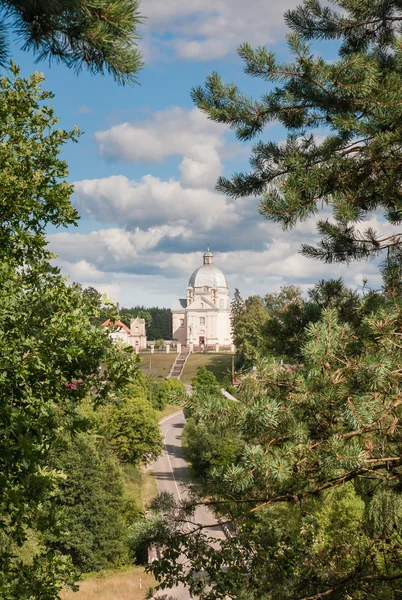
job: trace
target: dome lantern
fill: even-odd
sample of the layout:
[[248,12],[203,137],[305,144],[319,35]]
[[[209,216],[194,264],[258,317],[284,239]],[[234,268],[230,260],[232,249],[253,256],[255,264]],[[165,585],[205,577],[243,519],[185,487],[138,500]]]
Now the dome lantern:
[[203,264],[206,265],[212,265],[213,261],[213,255],[210,251],[208,247],[207,250],[203,255]]

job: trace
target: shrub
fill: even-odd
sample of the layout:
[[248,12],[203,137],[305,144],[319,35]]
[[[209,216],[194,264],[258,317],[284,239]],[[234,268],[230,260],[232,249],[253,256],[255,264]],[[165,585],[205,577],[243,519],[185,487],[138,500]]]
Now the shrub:
[[108,407],[106,411],[104,428],[104,435],[120,460],[132,464],[145,463],[156,458],[161,453],[162,443],[156,413],[149,402],[143,398],[125,398],[118,404]]

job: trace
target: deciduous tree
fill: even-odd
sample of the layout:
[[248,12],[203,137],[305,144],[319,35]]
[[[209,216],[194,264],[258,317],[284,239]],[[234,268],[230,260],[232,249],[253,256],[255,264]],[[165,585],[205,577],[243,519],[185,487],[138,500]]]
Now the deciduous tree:
[[41,600],[53,600],[65,581],[72,582],[74,576],[66,557],[43,545],[29,561],[24,561],[22,551],[29,529],[37,531],[39,536],[49,528],[56,532],[62,525],[56,519],[51,500],[59,481],[59,475],[50,465],[50,453],[59,438],[81,429],[86,425],[78,409],[83,398],[88,396],[96,405],[104,402],[119,389],[123,390],[138,370],[133,354],[111,342],[106,333],[92,324],[99,315],[99,303],[91,296],[82,294],[76,286],[68,284],[49,260],[53,257],[46,248],[45,232],[47,225],[66,226],[75,223],[78,216],[70,201],[72,187],[67,182],[67,166],[60,156],[62,145],[77,138],[77,131],[68,132],[58,128],[53,109],[44,103],[52,96],[41,89],[43,78],[39,73],[23,80],[14,66],[0,81],[0,290],[0,496],[0,518],[2,525],[0,544],[0,596],[6,600],[19,600],[25,597]]

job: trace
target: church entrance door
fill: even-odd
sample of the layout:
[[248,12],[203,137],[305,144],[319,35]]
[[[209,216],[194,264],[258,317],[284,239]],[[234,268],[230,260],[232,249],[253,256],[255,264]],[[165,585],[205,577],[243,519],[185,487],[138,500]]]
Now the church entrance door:
[[199,344],[200,346],[205,344],[205,338],[204,336],[200,336],[199,339]]

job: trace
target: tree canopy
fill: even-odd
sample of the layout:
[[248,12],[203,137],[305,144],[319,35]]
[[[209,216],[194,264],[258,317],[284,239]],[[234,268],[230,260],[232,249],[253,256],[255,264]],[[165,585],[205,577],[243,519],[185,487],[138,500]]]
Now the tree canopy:
[[[399,0],[330,0],[335,9],[317,0],[306,0],[301,6],[286,13],[285,18],[291,30],[287,40],[293,59],[288,63],[279,62],[274,53],[263,47],[254,49],[246,42],[239,47],[239,54],[245,64],[245,73],[268,83],[268,90],[258,101],[242,92],[235,83],[225,84],[216,72],[208,77],[205,86],[192,89],[194,103],[213,120],[228,124],[240,140],[248,141],[263,133],[266,126],[277,120],[288,131],[285,143],[260,140],[253,145],[250,161],[252,171],[218,179],[217,189],[233,197],[255,195],[260,197],[260,211],[263,216],[287,229],[328,207],[332,212],[331,218],[321,218],[316,225],[322,240],[314,247],[303,243],[301,250],[306,255],[329,262],[359,259],[374,255],[388,248],[401,248],[402,232],[395,230],[382,234],[369,227],[363,230],[358,224],[379,210],[390,225],[399,225],[402,220],[401,154],[402,142],[402,58],[401,35],[402,9]],[[338,61],[327,61],[316,53],[310,44],[316,40],[335,40],[339,47]]]
[[45,104],[51,95],[41,89],[43,77],[37,73],[26,79],[20,77],[15,66],[0,81],[0,163],[1,169],[0,214],[0,422],[0,518],[2,525],[0,540],[0,596],[7,600],[15,600],[26,597],[44,600],[52,600],[64,584],[75,581],[69,558],[42,544],[28,562],[21,555],[31,530],[41,538],[50,528],[54,534],[63,530],[51,499],[57,488],[62,474],[50,466],[51,454],[60,439],[85,428],[85,420],[78,409],[85,397],[95,405],[112,400],[119,389],[122,393],[139,369],[132,352],[112,343],[106,332],[92,324],[99,318],[99,304],[96,297],[82,293],[77,285],[69,285],[50,261],[53,256],[46,248],[45,230],[48,224],[66,226],[76,221],[77,213],[70,203],[71,187],[66,180],[68,173],[66,164],[59,156],[63,144],[76,139],[77,131],[70,132],[59,129],[51,107]]
[[94,74],[110,74],[121,84],[136,82],[138,72],[142,66],[142,56],[135,42],[138,38],[137,29],[142,20],[139,14],[139,0],[35,0],[0,0],[0,15],[2,19],[0,30],[0,64],[5,65],[9,57],[9,39],[11,34],[20,39],[23,50],[32,50],[38,61],[43,60],[52,60],[61,62],[78,72],[85,68]]

